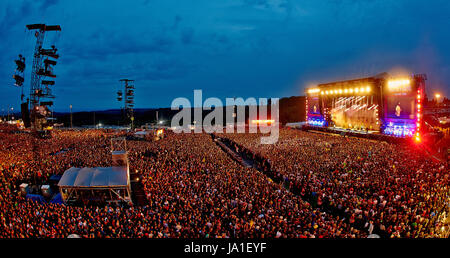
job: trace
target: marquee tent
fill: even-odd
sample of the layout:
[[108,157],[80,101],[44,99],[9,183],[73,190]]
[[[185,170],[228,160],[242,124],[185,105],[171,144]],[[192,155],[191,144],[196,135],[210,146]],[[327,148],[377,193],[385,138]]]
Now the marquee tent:
[[128,166],[123,166],[121,167],[101,167],[87,168],[89,167],[80,168],[72,167],[65,171],[58,184],[62,196],[64,201],[89,200],[112,202],[122,201],[131,202],[130,192],[131,192]]

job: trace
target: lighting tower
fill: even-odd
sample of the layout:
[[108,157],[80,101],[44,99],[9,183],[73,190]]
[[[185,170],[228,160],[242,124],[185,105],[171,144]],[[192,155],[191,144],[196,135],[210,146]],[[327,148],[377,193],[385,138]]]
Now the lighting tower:
[[53,44],[49,49],[43,48],[45,33],[53,31],[62,31],[59,25],[31,24],[26,26],[28,30],[35,30],[36,42],[31,76],[30,95],[30,110],[31,126],[34,131],[43,131],[44,126],[47,124],[47,118],[50,114],[48,107],[53,105],[53,101],[48,100],[55,98],[49,87],[55,84],[55,81],[46,79],[47,77],[56,78],[56,75],[53,74],[53,66],[56,65],[56,61],[51,59],[58,59],[57,50]]
[[122,91],[119,90],[117,93],[118,94],[117,99],[118,101],[122,101],[122,98],[124,101],[124,109],[126,118],[131,120],[131,127],[133,130],[134,124],[134,89],[135,89],[133,84],[134,80],[125,79],[121,79],[120,82],[124,82],[124,93],[122,96]]

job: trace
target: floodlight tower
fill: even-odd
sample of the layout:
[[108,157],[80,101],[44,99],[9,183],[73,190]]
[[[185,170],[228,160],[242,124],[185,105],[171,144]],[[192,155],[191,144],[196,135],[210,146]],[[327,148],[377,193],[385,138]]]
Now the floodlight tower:
[[122,97],[122,93],[120,90],[117,92],[118,96],[117,97],[118,101],[124,100],[124,109],[126,118],[131,120],[131,127],[133,130],[134,124],[134,89],[135,89],[133,84],[134,80],[125,79],[121,79],[120,82],[124,82],[124,90],[123,99]]
[[47,100],[55,98],[49,87],[55,84],[55,81],[46,79],[46,77],[55,78],[57,77],[53,73],[53,66],[56,65],[56,61],[51,59],[58,59],[57,50],[53,44],[48,50],[43,48],[45,33],[53,31],[56,32],[61,30],[59,25],[31,24],[26,26],[28,30],[35,30],[36,42],[31,77],[30,94],[31,126],[34,131],[42,131],[47,122],[47,118],[50,114],[48,107],[53,105],[53,101]]

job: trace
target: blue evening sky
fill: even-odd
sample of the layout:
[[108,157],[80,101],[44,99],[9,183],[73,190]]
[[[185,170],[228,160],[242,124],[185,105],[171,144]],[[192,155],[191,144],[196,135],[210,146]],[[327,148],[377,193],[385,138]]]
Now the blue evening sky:
[[406,71],[410,73],[424,73],[428,74],[427,93],[439,92],[449,96],[450,68],[450,1],[378,0],[323,0],[145,0],[90,0],[64,1],[2,0],[0,6],[0,108],[5,109],[12,105],[16,111],[20,109],[20,89],[13,86],[14,59],[20,52],[27,57],[25,92],[29,91],[31,66],[35,37],[24,28],[27,23],[61,24],[62,32],[57,35],[49,33],[45,45],[56,44],[61,56],[55,68],[57,76],[55,88],[55,111],[67,111],[70,103],[75,111],[118,108],[122,105],[116,101],[116,92],[121,86],[118,80],[122,78],[136,79],[136,108],[169,107],[175,97],[193,98],[193,89],[202,89],[204,97],[217,97],[223,99],[227,97],[279,97],[303,95],[305,87],[318,83],[373,75],[386,71]]

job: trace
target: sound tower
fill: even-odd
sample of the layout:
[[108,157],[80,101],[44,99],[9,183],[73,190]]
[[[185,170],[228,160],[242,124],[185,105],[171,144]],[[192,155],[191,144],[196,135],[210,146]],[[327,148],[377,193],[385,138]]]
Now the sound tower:
[[28,107],[28,102],[25,102],[21,104],[21,109],[22,119],[26,128],[29,128],[31,125],[30,117]]

